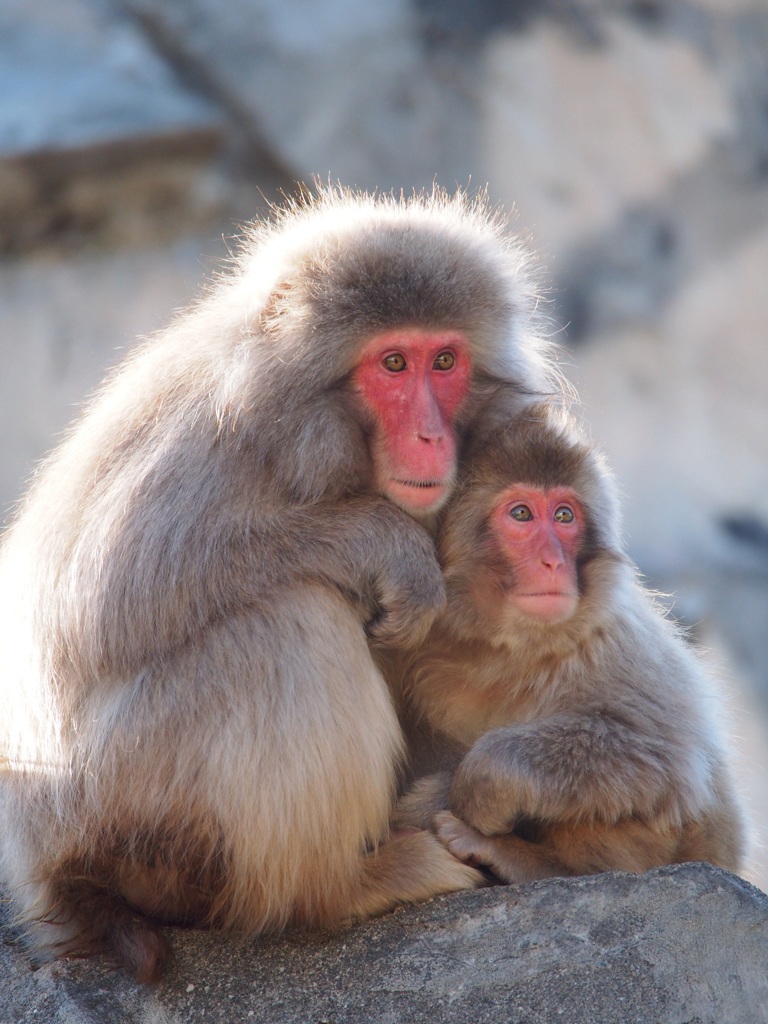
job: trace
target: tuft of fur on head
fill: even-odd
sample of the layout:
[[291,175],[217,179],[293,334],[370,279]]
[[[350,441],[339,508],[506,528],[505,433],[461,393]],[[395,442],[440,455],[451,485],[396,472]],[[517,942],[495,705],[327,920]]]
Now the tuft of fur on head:
[[485,193],[472,198],[462,191],[451,194],[437,187],[408,197],[355,192],[341,186],[318,186],[273,211],[272,220],[247,229],[229,288],[240,292],[253,330],[262,330],[284,357],[287,347],[306,375],[309,361],[319,389],[333,385],[338,362],[323,359],[324,349],[345,350],[350,369],[362,338],[389,328],[412,326],[459,329],[470,337],[479,374],[488,374],[545,394],[562,388],[552,364],[550,344],[544,340],[538,312],[540,297],[532,260],[519,240],[508,233],[505,217],[490,208]]

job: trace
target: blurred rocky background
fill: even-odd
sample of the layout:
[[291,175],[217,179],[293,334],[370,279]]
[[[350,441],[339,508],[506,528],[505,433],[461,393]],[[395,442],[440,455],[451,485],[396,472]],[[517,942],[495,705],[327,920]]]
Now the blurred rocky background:
[[705,645],[729,697],[744,781],[759,826],[755,863],[749,877],[768,889],[768,723],[768,4],[761,0],[256,0],[4,0],[0,8],[0,508],[8,513],[36,462],[54,443],[84,397],[137,336],[160,328],[225,258],[238,223],[263,213],[266,203],[314,176],[379,190],[488,185],[492,200],[516,209],[516,225],[540,254],[548,273],[552,337],[563,345],[566,370],[581,394],[584,421],[606,450],[623,486],[628,544],[641,569]]

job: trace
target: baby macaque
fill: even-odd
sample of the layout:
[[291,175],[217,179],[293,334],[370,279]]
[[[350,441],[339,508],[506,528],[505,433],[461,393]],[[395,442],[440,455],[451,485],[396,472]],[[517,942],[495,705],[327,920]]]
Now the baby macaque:
[[448,589],[448,604],[420,649],[399,655],[393,678],[404,712],[416,774],[440,766],[444,771],[420,778],[400,802],[394,821],[401,826],[432,825],[451,852],[468,862],[484,865],[506,883],[559,875],[586,874],[615,869],[640,872],[662,864],[700,859],[736,871],[744,855],[745,827],[720,733],[716,689],[693,651],[638,582],[619,540],[619,517],[613,482],[601,459],[562,412],[542,404],[518,416],[497,436],[482,438],[468,456],[466,481],[443,515],[438,542]]

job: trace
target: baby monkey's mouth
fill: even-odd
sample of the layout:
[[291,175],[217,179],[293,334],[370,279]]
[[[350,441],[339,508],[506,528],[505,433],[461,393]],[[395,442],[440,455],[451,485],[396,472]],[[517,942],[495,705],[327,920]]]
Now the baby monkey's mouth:
[[443,487],[443,481],[439,479],[424,481],[400,479],[396,479],[395,481],[398,485],[420,488],[426,488]]
[[579,597],[578,592],[565,588],[559,589],[553,588],[527,593],[513,592],[510,596],[510,600],[515,607],[527,617],[550,623],[563,622],[570,618],[575,612],[578,605]]

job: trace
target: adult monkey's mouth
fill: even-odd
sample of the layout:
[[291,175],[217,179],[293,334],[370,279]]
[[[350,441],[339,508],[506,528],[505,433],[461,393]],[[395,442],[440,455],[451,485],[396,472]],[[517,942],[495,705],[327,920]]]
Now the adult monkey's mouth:
[[441,506],[450,494],[452,479],[438,478],[440,479],[417,480],[390,478],[386,491],[391,500],[398,504],[406,511],[417,513],[431,513]]

